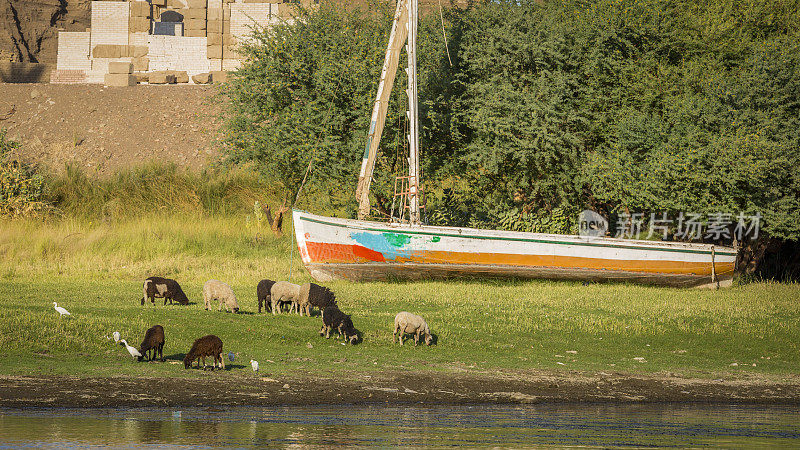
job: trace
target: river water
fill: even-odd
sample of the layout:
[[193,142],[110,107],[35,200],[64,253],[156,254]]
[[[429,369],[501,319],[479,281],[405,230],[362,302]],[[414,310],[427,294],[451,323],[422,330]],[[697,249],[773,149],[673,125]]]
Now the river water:
[[472,447],[580,446],[597,447],[689,447],[713,446],[747,448],[760,447],[800,447],[800,407],[782,407],[675,405],[620,405],[551,404],[531,406],[373,406],[353,405],[290,407],[91,409],[0,409],[0,447],[143,447],[182,448],[233,447],[333,447],[340,446],[429,447],[465,446]]

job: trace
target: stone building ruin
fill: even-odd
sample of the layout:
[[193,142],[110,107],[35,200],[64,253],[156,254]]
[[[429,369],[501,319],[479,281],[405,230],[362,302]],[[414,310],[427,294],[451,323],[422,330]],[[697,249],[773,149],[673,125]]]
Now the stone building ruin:
[[159,84],[170,83],[205,83],[224,80],[226,71],[236,70],[242,63],[235,47],[250,35],[252,26],[268,27],[283,21],[291,21],[297,4],[283,2],[258,0],[134,0],[130,1],[91,1],[91,26],[84,31],[58,31],[58,37],[56,69],[50,75],[50,83],[101,83],[113,86],[123,86],[141,83]]

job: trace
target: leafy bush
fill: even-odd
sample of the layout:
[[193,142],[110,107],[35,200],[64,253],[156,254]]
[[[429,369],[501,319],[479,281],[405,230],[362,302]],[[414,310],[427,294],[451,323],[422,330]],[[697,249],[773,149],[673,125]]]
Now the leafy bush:
[[6,130],[0,129],[0,215],[13,218],[34,215],[42,211],[48,205],[42,201],[44,183],[44,179],[29,166],[22,163],[13,152],[20,147],[20,143],[6,138]]

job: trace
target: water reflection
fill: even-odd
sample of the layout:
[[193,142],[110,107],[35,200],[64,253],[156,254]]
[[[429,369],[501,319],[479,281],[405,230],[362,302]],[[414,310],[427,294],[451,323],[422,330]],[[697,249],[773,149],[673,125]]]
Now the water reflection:
[[248,447],[263,446],[293,448],[348,446],[413,447],[430,446],[528,446],[532,445],[617,447],[626,446],[780,446],[800,446],[800,407],[703,406],[683,405],[543,405],[526,407],[508,406],[451,406],[417,407],[336,405],[338,406],[206,409],[199,408],[179,409],[158,408],[89,410],[73,409],[0,409],[0,446],[36,446],[51,447],[74,446]]

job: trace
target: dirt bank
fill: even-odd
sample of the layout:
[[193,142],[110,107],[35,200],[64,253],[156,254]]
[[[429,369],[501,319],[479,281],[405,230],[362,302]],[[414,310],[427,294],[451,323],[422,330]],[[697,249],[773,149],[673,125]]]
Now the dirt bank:
[[215,142],[219,125],[217,117],[220,106],[214,96],[217,91],[213,86],[146,85],[118,88],[106,88],[96,85],[0,84],[0,118],[8,117],[0,122],[0,127],[7,129],[9,137],[22,142],[21,159],[60,171],[68,163],[81,167],[89,174],[106,175],[120,168],[133,166],[147,161],[172,162],[192,170],[198,170],[218,157],[219,149]]
[[734,380],[707,380],[672,377],[601,373],[593,374],[503,371],[490,374],[457,374],[376,372],[331,376],[300,374],[287,377],[265,373],[243,376],[217,371],[206,371],[197,378],[84,378],[57,376],[0,376],[0,407],[110,407],[133,406],[253,406],[355,403],[427,403],[450,404],[489,403],[593,402],[706,402],[772,404],[800,404],[800,379],[773,381],[758,378]]

